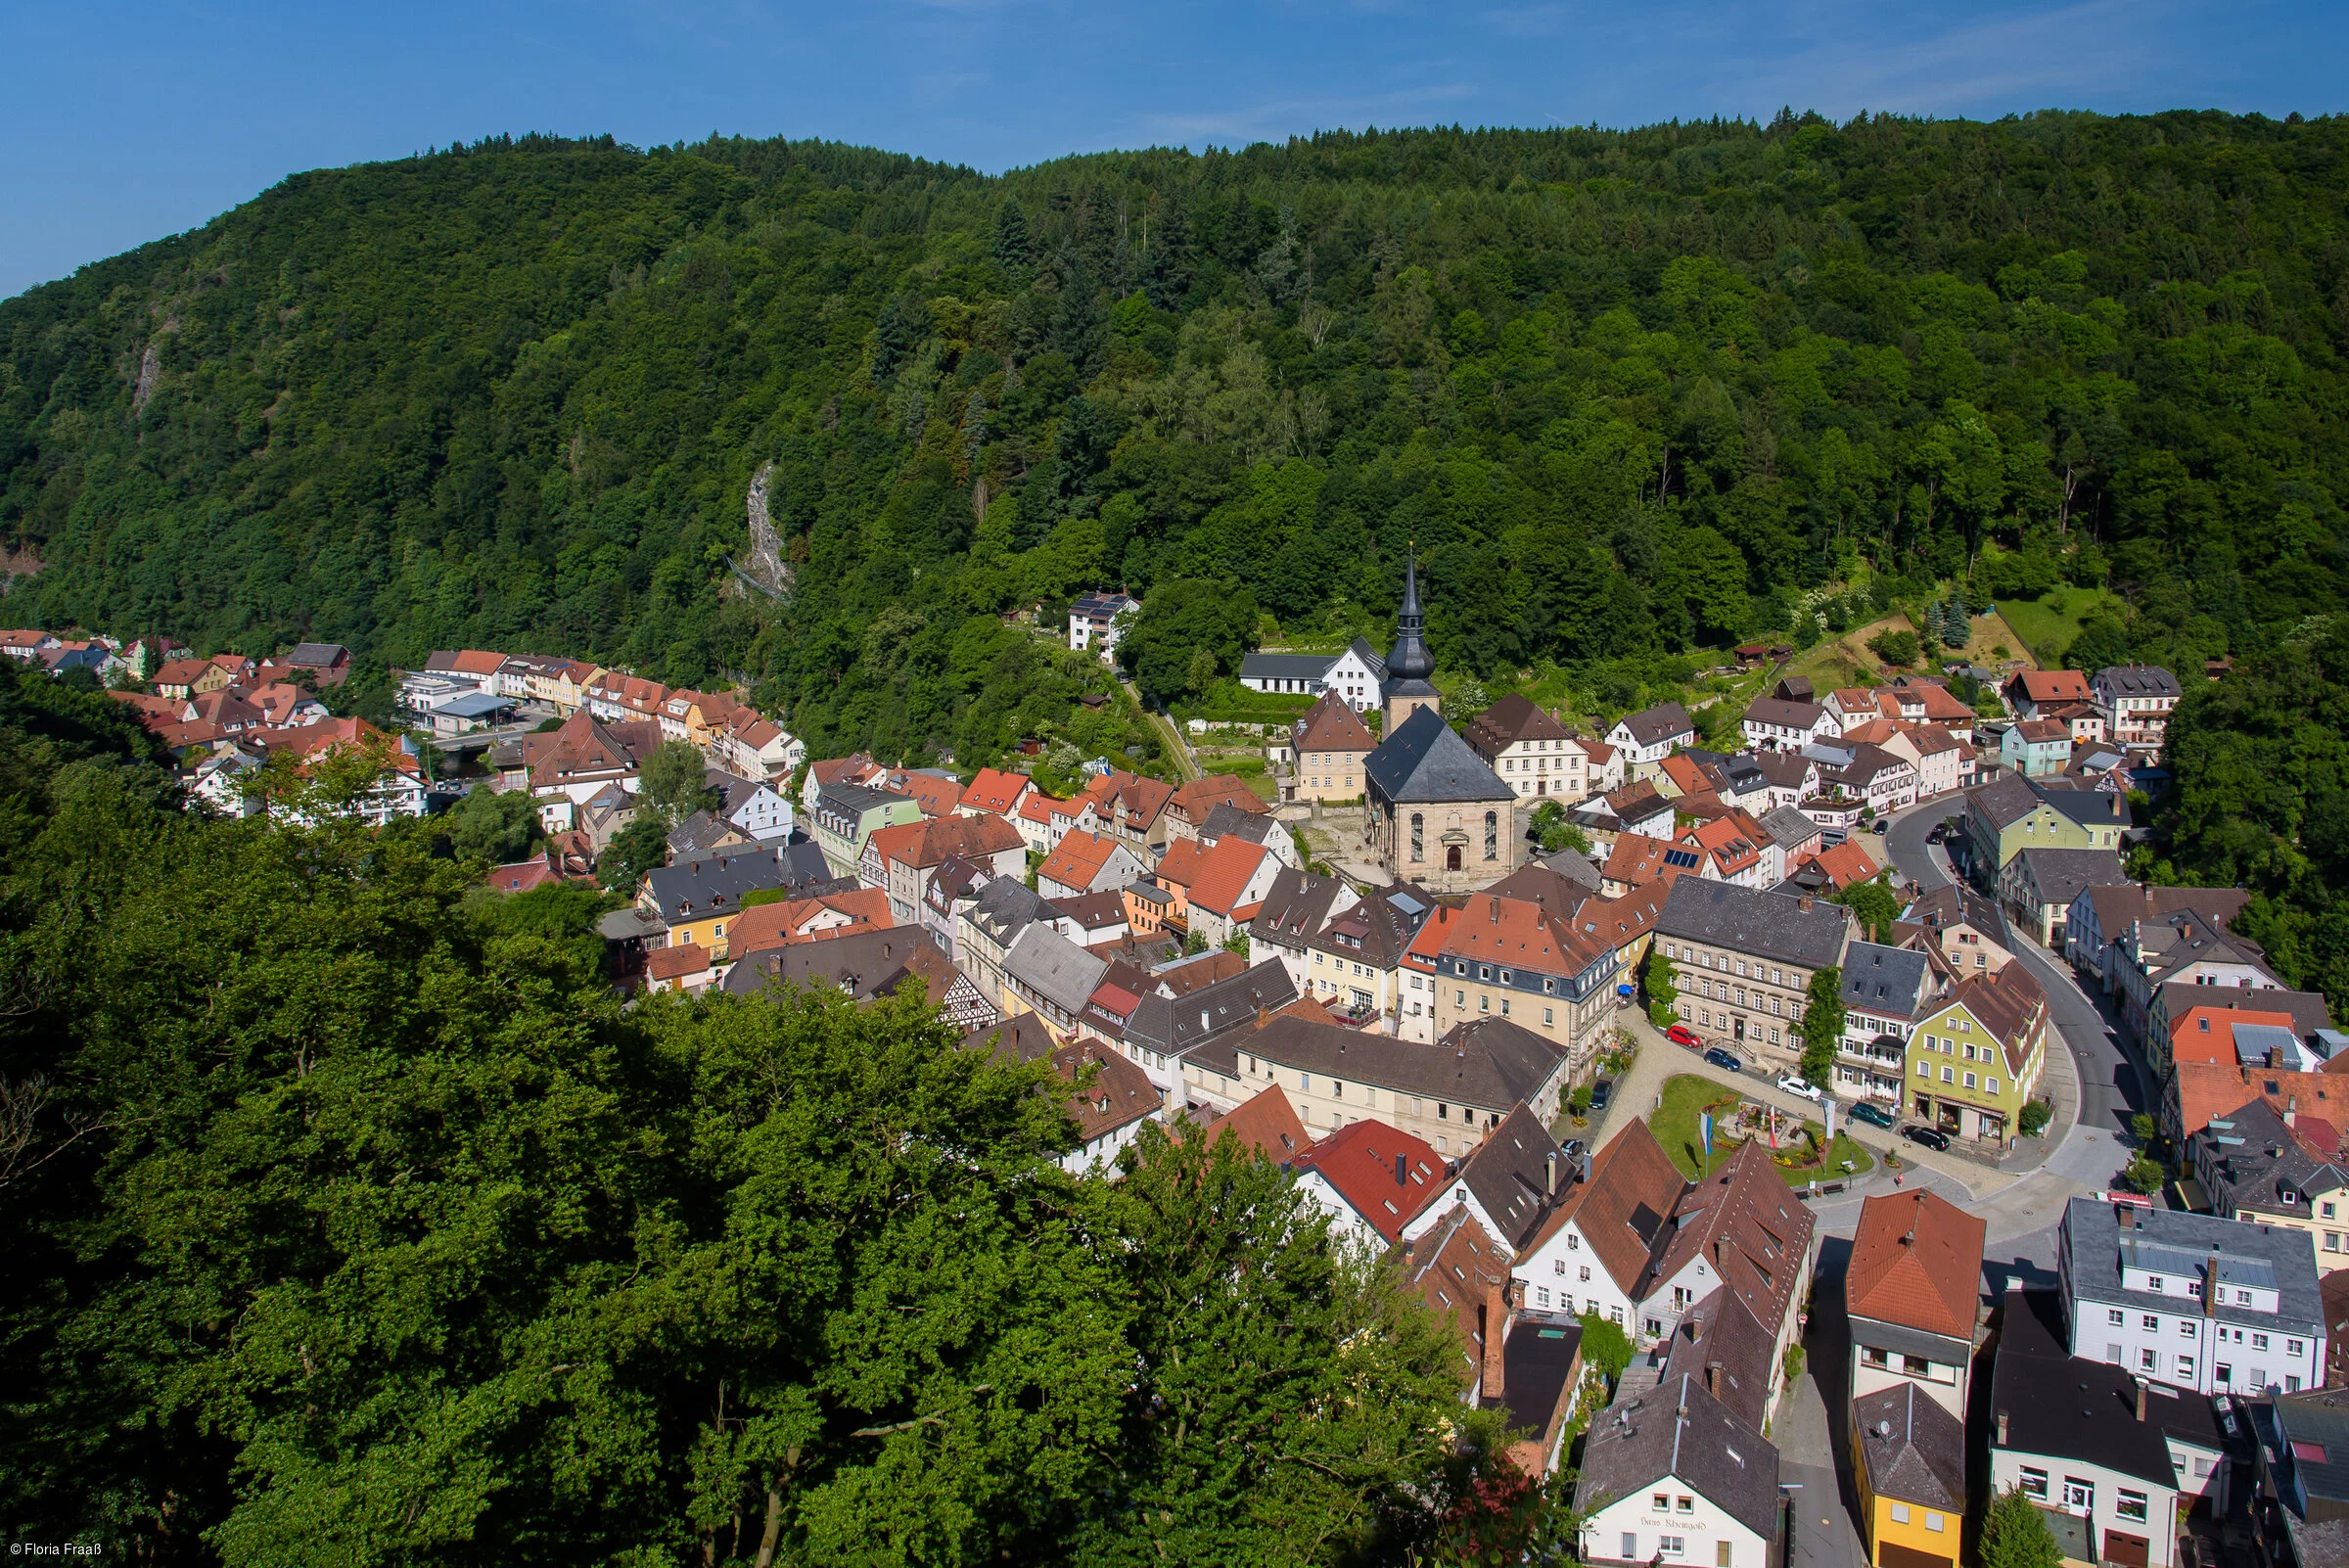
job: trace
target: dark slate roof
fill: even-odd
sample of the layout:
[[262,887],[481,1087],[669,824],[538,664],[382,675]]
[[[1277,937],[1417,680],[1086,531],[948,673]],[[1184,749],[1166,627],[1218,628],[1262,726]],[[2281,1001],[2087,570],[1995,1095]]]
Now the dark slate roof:
[[988,884],[974,903],[971,916],[974,923],[989,933],[997,944],[1008,945],[1020,930],[1037,920],[1052,918],[1056,912],[1051,904],[1022,883],[1010,877],[998,877]]
[[2097,672],[2094,684],[2119,697],[2136,698],[2178,697],[2182,689],[2175,676],[2166,668],[2148,666],[2107,667]]
[[1474,1151],[1459,1174],[1497,1228],[1497,1238],[1519,1253],[1554,1201],[1553,1182],[1572,1186],[1573,1171],[1559,1171],[1558,1145],[1529,1109],[1520,1105],[1512,1109]]
[[1319,681],[1338,656],[1329,653],[1294,654],[1254,652],[1244,655],[1239,674],[1243,680],[1265,678]]
[[1508,1425],[1544,1436],[1580,1356],[1581,1326],[1561,1325],[1522,1317],[1510,1325],[1503,1347],[1503,1394],[1501,1404]]
[[839,986],[859,1001],[895,990],[909,978],[916,989],[926,989],[926,982],[908,968],[918,947],[928,947],[940,964],[948,962],[928,933],[919,928],[896,927],[855,933],[819,942],[800,943],[760,951],[731,965],[722,988],[731,994],[759,994],[775,984],[808,987]]
[[1247,810],[1227,802],[1214,806],[1197,831],[1202,842],[1211,843],[1226,835],[1238,836],[1248,842],[1263,845],[1270,843],[1275,835],[1285,836],[1287,828],[1267,812]]
[[837,878],[818,845],[795,834],[794,838],[777,852],[784,871],[783,888],[802,896],[814,896],[817,892],[841,891],[823,885],[838,882],[854,887],[853,879]]
[[1260,1017],[1297,1000],[1298,992],[1280,961],[1271,958],[1239,974],[1174,998],[1154,992],[1140,999],[1125,1030],[1128,1044],[1171,1056],[1193,1050],[1216,1040],[1256,1029]]
[[1966,799],[1981,807],[1993,825],[2002,830],[2037,810],[2041,799],[2022,774],[2005,771],[1994,779],[1967,793]]
[[1488,766],[1433,709],[1418,709],[1370,754],[1363,764],[1373,790],[1395,804],[1514,801],[1516,793]]
[[821,788],[818,799],[824,806],[852,820],[860,818],[865,812],[912,799],[908,796],[859,785],[835,783]]
[[1341,878],[1312,875],[1284,866],[1276,875],[1249,928],[1252,939],[1300,952],[1326,925],[1332,905],[1347,887]]
[[1399,884],[1373,892],[1328,921],[1310,943],[1310,946],[1380,969],[1395,969],[1436,903],[1433,896],[1410,885]]
[[707,810],[693,812],[668,834],[667,842],[673,858],[688,860],[719,853],[721,839],[748,846],[750,836]]
[[[1666,1381],[1690,1372],[1706,1385],[1748,1428],[1762,1429],[1777,1370],[1773,1364],[1774,1334],[1742,1300],[1726,1287],[1718,1287],[1686,1311],[1666,1345]],[[1717,1365],[1718,1375],[1707,1376]]]
[[1760,819],[1763,830],[1775,843],[1781,845],[1800,843],[1822,835],[1820,826],[1795,806],[1780,806],[1773,808]]
[[[2338,1166],[2312,1153],[2295,1139],[2281,1113],[2262,1096],[2211,1122],[2190,1136],[2192,1168],[2205,1174],[2213,1213],[2230,1217],[2243,1203],[2270,1210],[2282,1207],[2282,1194],[2289,1190],[2295,1203],[2305,1204],[2313,1194],[2332,1194],[2349,1184],[2349,1176]],[[2207,1164],[2199,1157],[2208,1152]]]
[[1592,893],[1603,891],[1603,874],[1588,855],[1569,850],[1540,858],[1537,863],[1544,866]]
[[1910,1018],[1918,1005],[1930,967],[1929,958],[1922,950],[1890,946],[1870,942],[1855,941],[1848,945],[1842,964],[1842,994],[1847,1010],[1889,1014],[1903,1018]]
[[1565,1050],[1507,1019],[1485,1018],[1458,1025],[1433,1046],[1289,1016],[1270,1018],[1260,1032],[1222,1034],[1190,1058],[1207,1071],[1238,1077],[1237,1054],[1242,1051],[1298,1071],[1327,1075],[1458,1106],[1501,1111],[1531,1098],[1556,1071]]
[[[2061,1329],[2062,1305],[2058,1291],[2007,1291],[1993,1379],[1991,1444],[2019,1454],[2092,1463],[2167,1488],[2177,1485],[2161,1423],[2136,1420],[2136,1378],[2121,1366],[2068,1357]],[[2008,1432],[2004,1445],[1996,1437],[1996,1419],[2004,1414]]]
[[1805,911],[1799,899],[1683,875],[1675,881],[1656,921],[1657,935],[1689,940],[1818,970],[1839,962],[1850,916],[1844,907],[1818,899]]
[[1617,722],[1628,727],[1635,745],[1648,747],[1673,736],[1694,732],[1694,724],[1684,708],[1680,703],[1666,703],[1625,715]]
[[1960,1422],[1909,1380],[1854,1401],[1851,1415],[1865,1456],[1871,1489],[1878,1495],[1953,1513],[1962,1513],[1966,1507],[1965,1434]]
[[788,886],[784,851],[748,844],[653,870],[649,873],[650,897],[662,919],[672,925],[687,919],[739,909],[742,897],[751,892]]
[[1636,1496],[1667,1476],[1677,1477],[1767,1541],[1775,1538],[1778,1512],[1778,1454],[1774,1447],[1706,1389],[1701,1372],[1675,1373],[1663,1382],[1636,1390],[1627,1377],[1617,1401],[1590,1427],[1575,1498],[1576,1511],[1587,1514],[1614,1499]]
[[307,668],[329,668],[348,658],[348,648],[339,644],[312,642],[298,643],[290,653],[284,656],[283,662],[294,666]]
[[2056,813],[2084,826],[2125,828],[2132,824],[2126,798],[2113,792],[2089,788],[2069,788],[2045,780],[2033,781],[2036,795]]
[[2032,847],[2019,851],[2032,881],[2048,903],[2066,906],[2087,887],[2121,885],[2128,880],[2116,851],[2100,849],[2090,850]]

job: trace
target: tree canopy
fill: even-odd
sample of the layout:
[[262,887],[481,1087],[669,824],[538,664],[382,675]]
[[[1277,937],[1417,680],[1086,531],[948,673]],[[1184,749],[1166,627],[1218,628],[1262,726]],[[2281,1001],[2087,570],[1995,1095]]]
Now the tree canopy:
[[[1119,1183],[1062,1169],[1079,1136],[1050,1067],[966,1048],[917,995],[857,1008],[835,991],[616,1002],[604,984],[596,893],[565,886],[487,896],[431,824],[281,826],[185,813],[113,701],[0,670],[0,945],[17,991],[0,1020],[0,1232],[15,1288],[0,1339],[0,1502],[19,1531],[121,1554],[261,1565],[313,1563],[1368,1561],[1441,1545],[1468,1500],[1508,1480],[1497,1418],[1461,1407],[1462,1349],[1391,1273],[1333,1240],[1325,1214],[1274,1166],[1191,1129],[1144,1135]],[[1526,1532],[1552,1516],[1545,1504],[1509,1515]]]

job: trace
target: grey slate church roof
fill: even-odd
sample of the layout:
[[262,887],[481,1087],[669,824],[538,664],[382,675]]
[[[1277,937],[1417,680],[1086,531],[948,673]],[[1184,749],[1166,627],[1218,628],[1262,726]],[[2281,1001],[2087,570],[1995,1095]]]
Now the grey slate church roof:
[[1433,709],[1416,710],[1367,757],[1364,765],[1371,788],[1392,803],[1460,803],[1514,800],[1516,795]]

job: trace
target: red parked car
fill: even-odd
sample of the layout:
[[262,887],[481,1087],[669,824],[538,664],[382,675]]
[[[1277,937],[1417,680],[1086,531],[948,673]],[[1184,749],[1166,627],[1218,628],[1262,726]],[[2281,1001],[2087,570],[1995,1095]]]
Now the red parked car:
[[1666,1029],[1666,1038],[1674,1042],[1692,1049],[1701,1048],[1702,1042],[1694,1033],[1682,1025],[1675,1024]]

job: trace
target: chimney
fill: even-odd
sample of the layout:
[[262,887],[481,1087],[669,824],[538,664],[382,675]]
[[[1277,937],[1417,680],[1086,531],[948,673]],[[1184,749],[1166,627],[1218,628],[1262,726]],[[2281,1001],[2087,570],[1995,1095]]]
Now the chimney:
[[1805,894],[1798,899],[1798,907],[1801,912],[1808,913],[1814,909],[1815,899],[1810,894]]
[[2214,1254],[2205,1273],[2202,1295],[2203,1315],[2207,1318],[2215,1317],[2216,1299],[2219,1288],[2217,1256],[2214,1246]]
[[1407,1156],[1401,1154],[1397,1154],[1395,1162],[1395,1177],[1399,1187],[1407,1185],[1406,1175]]
[[1716,1398],[1720,1398],[1720,1383],[1722,1364],[1718,1360],[1707,1362],[1705,1377],[1707,1392]]
[[1554,1150],[1545,1157],[1545,1194],[1553,1199],[1556,1194],[1558,1152]]
[[2138,1422],[2142,1423],[2146,1415],[2147,1384],[2142,1377],[2135,1380],[2135,1417]]
[[1260,1002],[1256,1010],[1256,1018],[1255,1029],[1261,1031],[1266,1025],[1267,1021],[1267,1009]]
[[[2287,1096],[2287,1104],[2283,1118],[2284,1123],[2288,1129],[2296,1125],[2296,1094]],[[2271,1066],[2276,1065],[2273,1058],[2276,1053],[2272,1051],[2271,1055],[2272,1059]]]
[[1486,1302],[1479,1309],[1480,1322],[1489,1325],[1481,1338],[1481,1405],[1499,1406],[1505,1395],[1505,1337],[1511,1317],[1511,1305],[1504,1284],[1488,1282]]
[[1996,1441],[1998,1446],[2004,1447],[2008,1440],[2008,1412],[2002,1409],[1996,1413]]
[[1717,1273],[1722,1270],[1726,1262],[1727,1246],[1726,1237],[1716,1237],[1713,1244],[1714,1262]]

